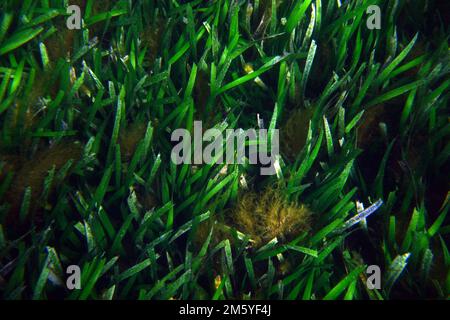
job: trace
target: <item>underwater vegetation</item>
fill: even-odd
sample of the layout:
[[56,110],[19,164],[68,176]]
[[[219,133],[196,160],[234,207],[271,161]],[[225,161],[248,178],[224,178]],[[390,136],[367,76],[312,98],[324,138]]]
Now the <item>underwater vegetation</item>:
[[236,228],[245,234],[250,236],[256,245],[264,244],[275,238],[280,239],[280,241],[284,241],[310,229],[311,219],[311,212],[303,205],[298,205],[286,202],[279,193],[273,190],[265,190],[262,194],[250,193],[245,193],[242,197],[238,199],[237,207],[234,213],[232,213],[231,220],[236,224]]
[[[448,299],[450,293],[449,212],[450,162],[450,100],[449,1],[432,0],[257,0],[179,1],[127,0],[107,1],[85,0],[1,0],[0,5],[0,300],[32,299],[105,300],[122,299],[252,299],[331,300]],[[173,163],[171,134],[179,128],[195,134],[194,123],[202,120],[202,134],[213,127],[223,134],[228,129],[279,129],[280,152],[273,175],[261,175],[261,165],[250,163]],[[67,28],[68,5],[79,6],[82,20],[80,30]],[[76,265],[81,269],[81,289],[67,288],[67,267]],[[368,7],[380,7],[379,28],[368,28]],[[369,287],[369,266],[380,268],[380,287]]]
[[253,192],[244,192],[238,198],[235,205],[229,213],[225,213],[225,217],[221,217],[225,222],[207,220],[200,225],[196,233],[196,242],[202,245],[213,228],[212,241],[217,244],[226,239],[230,241],[235,241],[233,234],[233,230],[249,237],[249,246],[257,248],[276,238],[283,242],[287,242],[288,239],[292,240],[293,237],[309,230],[312,218],[312,213],[306,206],[288,202],[281,193],[274,189],[270,188],[259,193]]

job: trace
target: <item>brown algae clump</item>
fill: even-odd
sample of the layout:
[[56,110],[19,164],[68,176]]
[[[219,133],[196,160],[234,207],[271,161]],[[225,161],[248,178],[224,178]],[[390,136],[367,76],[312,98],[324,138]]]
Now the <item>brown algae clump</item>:
[[[20,168],[14,168],[16,170],[12,184],[6,194],[6,201],[10,206],[9,214],[7,217],[7,224],[17,224],[17,220],[26,188],[30,188],[31,194],[29,212],[32,213],[37,209],[45,204],[40,202],[40,197],[44,189],[44,182],[50,171],[54,169],[56,173],[71,161],[70,169],[81,159],[83,148],[78,142],[71,142],[69,143],[61,143],[44,150],[38,151],[32,159],[26,160]],[[58,185],[52,185],[50,189],[55,190]]]
[[287,201],[277,189],[268,188],[261,193],[250,192],[246,193],[240,198],[232,216],[233,223],[239,231],[250,236],[254,242],[256,247],[260,246],[276,237],[280,241],[286,241],[310,229],[311,219],[312,212],[304,204],[298,204]]
[[314,110],[312,108],[308,109],[303,108],[293,111],[287,120],[285,125],[281,128],[281,149],[284,155],[286,155],[289,160],[293,161],[302,150],[306,143],[309,127],[309,123],[312,118]]
[[210,217],[210,218],[202,222],[198,225],[193,239],[195,244],[197,248],[201,248],[207,239],[212,229],[213,231],[211,235],[210,246],[214,247],[227,238],[232,244],[236,241],[233,236],[231,228],[227,225],[219,221],[214,217]]
[[118,142],[119,142],[122,160],[127,162],[131,160],[135,153],[139,144],[145,136],[147,128],[147,124],[142,121],[137,121],[129,125],[125,129],[120,131]]
[[158,57],[158,54],[160,49],[163,36],[164,24],[164,19],[161,17],[156,17],[156,21],[147,25],[141,33],[141,37],[143,46],[147,48],[146,58],[147,58],[151,66],[153,65],[155,61]]
[[212,228],[213,228],[211,243],[214,246],[227,238],[233,244],[236,240],[236,234],[233,230],[237,231],[238,238],[242,240],[244,236],[248,236],[253,247],[258,248],[275,238],[282,242],[288,241],[301,234],[310,230],[312,213],[308,207],[302,204],[296,204],[285,199],[279,189],[269,188],[261,192],[249,191],[240,196],[234,208],[230,210],[224,219],[211,218],[201,223],[197,228],[194,240],[199,248],[206,240]]

